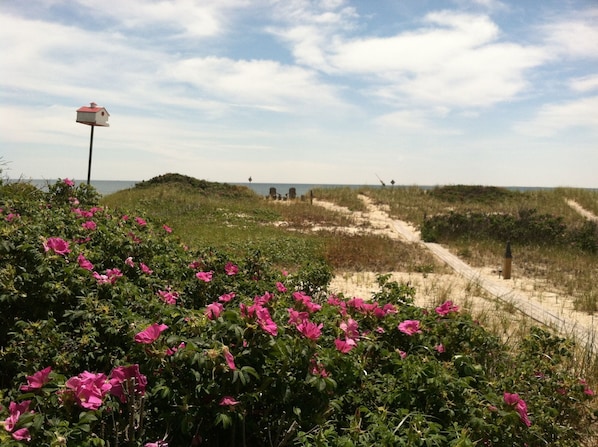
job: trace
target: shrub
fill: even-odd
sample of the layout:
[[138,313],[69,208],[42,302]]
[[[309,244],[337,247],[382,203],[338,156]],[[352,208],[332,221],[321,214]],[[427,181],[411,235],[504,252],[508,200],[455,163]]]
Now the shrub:
[[503,213],[455,212],[426,217],[422,225],[422,238],[428,242],[449,241],[459,239],[465,240],[480,238],[491,240],[503,241],[510,240],[521,245],[528,244],[563,246],[569,245],[575,248],[590,253],[596,253],[598,245],[598,233],[596,224],[592,222],[585,222],[579,226],[567,226],[563,221],[562,217],[549,214],[540,214],[534,209],[521,208],[516,215]]

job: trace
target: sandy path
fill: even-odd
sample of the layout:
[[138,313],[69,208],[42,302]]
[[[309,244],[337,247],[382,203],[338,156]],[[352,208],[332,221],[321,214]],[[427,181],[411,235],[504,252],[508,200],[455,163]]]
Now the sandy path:
[[[383,232],[391,238],[398,238],[410,243],[420,244],[453,269],[457,274],[457,278],[452,275],[428,275],[393,272],[392,276],[394,280],[411,283],[416,289],[419,305],[431,305],[438,304],[446,299],[451,299],[475,313],[491,313],[497,311],[496,300],[518,310],[529,317],[556,330],[562,334],[575,339],[598,352],[598,318],[574,310],[571,297],[564,296],[557,291],[537,287],[539,281],[519,278],[507,280],[499,279],[496,271],[491,268],[473,268],[439,244],[422,242],[418,231],[408,223],[390,218],[385,208],[374,205],[367,196],[360,196],[367,206],[368,212],[353,213],[346,208],[314,199],[314,204],[347,214],[352,214],[358,224],[352,231],[366,231]],[[331,290],[345,294],[365,298],[378,291],[375,272],[362,272],[353,274],[343,274],[336,277],[331,284]],[[362,221],[370,221],[370,227],[364,227]],[[513,274],[517,271],[514,265]]]
[[591,212],[587,210],[573,200],[567,200],[567,204],[581,215],[587,219],[593,221],[598,222],[598,216],[595,215]]

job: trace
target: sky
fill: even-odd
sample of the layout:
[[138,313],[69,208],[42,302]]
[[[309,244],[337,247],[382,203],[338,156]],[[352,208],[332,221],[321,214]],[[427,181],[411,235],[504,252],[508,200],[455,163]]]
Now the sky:
[[598,0],[26,0],[0,0],[0,168],[4,177],[30,179],[87,178],[91,127],[76,122],[76,109],[94,102],[108,110],[110,127],[95,127],[91,180],[146,180],[165,173],[178,173],[217,182],[352,184],[444,185],[449,184],[598,188]]

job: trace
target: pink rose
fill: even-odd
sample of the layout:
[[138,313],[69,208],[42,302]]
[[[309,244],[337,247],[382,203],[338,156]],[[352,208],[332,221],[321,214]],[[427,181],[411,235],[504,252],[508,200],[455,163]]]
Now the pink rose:
[[[122,366],[114,368],[111,374],[109,382],[111,386],[110,393],[118,398],[124,404],[127,400],[127,395],[132,393],[140,395],[144,395],[147,382],[146,376],[140,373],[139,366],[138,364],[127,366]],[[127,388],[129,382],[134,386],[133,390]],[[126,381],[127,385],[123,386]]]
[[157,340],[162,332],[168,328],[168,326],[164,324],[154,323],[142,331],[136,334],[134,338],[137,343],[146,344],[150,344]]
[[206,282],[210,282],[212,279],[213,273],[212,271],[206,272],[201,271],[197,273],[196,272],[196,277],[200,280]]
[[407,335],[411,336],[415,334],[422,333],[422,331],[420,327],[420,322],[417,320],[405,320],[398,325],[399,330]]
[[94,265],[88,260],[87,260],[83,254],[79,254],[77,260],[78,263],[80,267],[86,270],[92,271],[94,269]]
[[220,400],[219,405],[222,406],[234,406],[239,404],[240,402],[234,399],[233,397],[229,396],[225,396]]
[[227,275],[232,276],[237,274],[239,270],[238,266],[229,261],[225,266],[225,271]]
[[92,373],[85,370],[83,373],[71,378],[65,383],[66,389],[62,395],[69,395],[73,396],[78,404],[83,408],[91,410],[97,410],[102,404],[104,398],[111,388],[111,384],[109,383],[105,374],[101,373]]
[[54,251],[56,254],[63,255],[70,253],[70,251],[68,242],[58,237],[49,237],[43,245],[46,253],[50,250]]
[[51,366],[37,372],[30,376],[26,377],[28,384],[20,386],[20,390],[24,392],[29,392],[34,391],[40,389],[49,382],[49,375],[52,370]]

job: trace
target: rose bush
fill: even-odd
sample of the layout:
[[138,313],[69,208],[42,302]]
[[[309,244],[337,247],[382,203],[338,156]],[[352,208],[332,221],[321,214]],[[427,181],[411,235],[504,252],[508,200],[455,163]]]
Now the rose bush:
[[212,249],[188,250],[176,237],[176,229],[145,216],[99,207],[91,189],[61,180],[47,192],[23,192],[22,186],[1,185],[0,304],[0,444],[45,446],[236,445],[362,445],[449,446],[578,445],[592,415],[589,405],[594,393],[585,380],[563,367],[574,353],[570,342],[535,328],[519,347],[506,346],[449,301],[433,310],[413,305],[414,289],[379,276],[381,291],[368,299],[330,295],[325,291],[330,272],[313,267],[290,274],[272,269],[265,255],[253,252],[238,260]]

